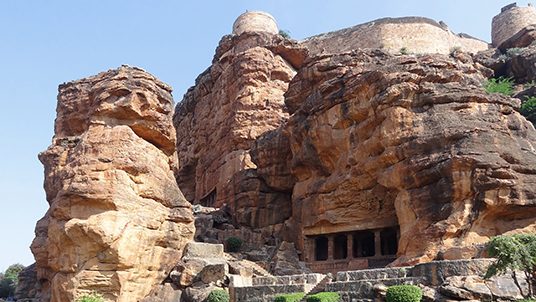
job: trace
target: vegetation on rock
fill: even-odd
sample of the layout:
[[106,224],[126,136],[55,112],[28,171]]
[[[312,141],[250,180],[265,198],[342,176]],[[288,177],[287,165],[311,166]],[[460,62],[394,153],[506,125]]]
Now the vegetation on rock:
[[[517,287],[525,298],[534,297],[534,293],[536,289],[536,235],[532,234],[517,234],[515,235],[504,235],[493,237],[488,244],[488,252],[491,257],[497,258],[496,262],[489,267],[484,278],[489,278],[496,275],[510,273]],[[520,284],[520,278],[524,278],[528,286],[528,292],[524,292]],[[524,277],[519,276],[520,271]]]
[[286,294],[278,295],[275,297],[274,302],[297,302],[301,300],[302,300],[305,295],[304,293],[294,293],[290,294]]
[[81,296],[76,299],[76,302],[104,302],[104,300],[103,296],[97,293],[92,293],[90,294],[85,294]]
[[21,264],[14,264],[9,266],[3,274],[0,274],[0,298],[7,298],[13,296],[18,283],[18,275],[25,267]]
[[230,298],[228,292],[222,289],[218,289],[211,291],[207,298],[206,302],[229,302]]
[[509,96],[512,95],[513,91],[513,80],[510,78],[498,77],[500,78],[492,78],[487,81],[484,85],[486,92],[491,93],[498,93]]
[[307,297],[306,301],[309,302],[339,302],[340,300],[340,296],[338,293],[334,292],[322,292],[320,293],[314,294]]
[[516,56],[520,54],[522,50],[522,48],[514,47],[515,48],[511,48],[506,51],[507,56],[511,57]]
[[280,35],[285,38],[288,39],[290,39],[291,38],[290,33],[289,31],[285,30],[279,30],[279,35]]
[[243,243],[242,239],[235,237],[228,237],[226,241],[227,248],[229,252],[236,252],[240,251],[241,248]]
[[528,98],[525,102],[522,103],[520,110],[521,114],[524,116],[531,122],[536,126],[536,97],[532,97]]
[[422,297],[422,291],[419,287],[412,285],[397,285],[388,287],[386,294],[386,302],[417,302],[421,301]]

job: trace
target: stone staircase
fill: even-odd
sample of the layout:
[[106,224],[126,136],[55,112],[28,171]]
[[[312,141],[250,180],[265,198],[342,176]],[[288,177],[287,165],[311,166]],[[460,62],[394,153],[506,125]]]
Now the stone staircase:
[[304,298],[301,299],[300,302],[305,302],[306,300],[307,295],[315,294],[320,292],[325,291],[326,285],[327,284],[332,281],[333,276],[330,274],[326,274],[320,281],[314,285],[310,285],[310,288],[306,287],[305,290],[305,294]]
[[[237,302],[260,302],[273,301],[274,297],[280,294],[303,292],[309,292],[317,287],[317,285],[323,281],[328,283],[329,279],[325,281],[325,275],[321,274],[312,273],[310,274],[291,275],[279,276],[272,276],[251,278],[248,280],[242,280],[243,284],[239,284],[233,280],[230,289],[232,301]],[[319,286],[318,288],[323,288],[323,286]]]
[[253,273],[258,276],[266,276],[268,277],[273,275],[261,266],[254,262],[249,260],[241,260],[242,265],[243,265],[252,269]]

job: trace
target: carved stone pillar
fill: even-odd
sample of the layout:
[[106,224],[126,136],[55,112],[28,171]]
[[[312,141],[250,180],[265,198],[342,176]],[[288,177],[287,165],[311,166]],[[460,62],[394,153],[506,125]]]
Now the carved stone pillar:
[[333,259],[334,243],[334,239],[333,235],[328,235],[328,261],[332,261]]
[[304,259],[302,259],[306,262],[311,262],[314,258],[315,257],[314,252],[314,241],[312,238],[306,237],[305,236],[304,245]]
[[377,257],[381,256],[381,239],[380,230],[376,230],[375,232],[374,230],[375,239],[374,237],[375,247],[375,255],[373,256]]

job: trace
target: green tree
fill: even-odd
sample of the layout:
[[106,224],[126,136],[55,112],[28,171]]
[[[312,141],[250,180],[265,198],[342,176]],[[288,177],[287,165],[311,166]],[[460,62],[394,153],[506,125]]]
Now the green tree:
[[14,264],[9,266],[3,274],[0,274],[0,298],[6,298],[14,295],[16,288],[18,284],[18,275],[25,267],[21,264]]
[[279,30],[279,36],[280,34],[283,38],[287,39],[291,39],[290,32],[286,30]]
[[[494,275],[510,273],[516,285],[519,289],[521,293],[525,298],[529,298],[533,297],[536,289],[536,235],[532,234],[519,234],[515,235],[504,235],[493,237],[488,244],[488,251],[489,255],[497,259],[488,269],[484,278],[489,278]],[[528,286],[528,292],[524,293],[520,285],[518,273],[520,271]]]
[[13,264],[8,267],[4,273],[4,277],[8,279],[13,280],[17,285],[18,281],[18,276],[21,271],[25,268],[25,266],[21,264]]

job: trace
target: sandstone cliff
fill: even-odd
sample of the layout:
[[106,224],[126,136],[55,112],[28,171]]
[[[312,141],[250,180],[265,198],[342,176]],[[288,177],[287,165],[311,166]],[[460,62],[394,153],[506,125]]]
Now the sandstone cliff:
[[[319,56],[308,60],[291,82],[285,100],[291,115],[287,123],[271,136],[285,135],[290,143],[290,168],[297,181],[293,188],[292,200],[294,225],[299,231],[297,240],[303,250],[305,236],[385,227],[400,225],[400,234],[397,264],[422,262],[440,258],[464,258],[478,255],[475,244],[484,243],[492,236],[513,231],[536,232],[536,148],[536,132],[531,124],[517,112],[519,100],[483,91],[481,84],[489,72],[465,54],[457,53],[455,58],[441,55],[395,56],[379,51],[356,51],[348,53]],[[279,181],[281,173],[272,173],[258,161],[260,175],[267,183]],[[272,166],[284,166],[284,161]]]
[[[482,83],[494,74],[491,69],[515,76],[521,82],[534,79],[536,72],[523,63],[534,61],[534,45],[505,62],[497,49],[474,56],[449,48],[467,40],[467,48],[487,49],[488,45],[470,38],[455,36],[441,24],[418,18],[386,19],[297,42],[276,34],[276,21],[247,12],[235,26],[235,35],[222,37],[211,66],[199,76],[172,114],[171,88],[140,69],[124,67],[60,86],[53,144],[39,156],[45,167],[45,188],[50,208],[38,223],[32,249],[36,259],[35,274],[30,269],[25,275],[30,288],[36,274],[42,301],[71,301],[81,294],[96,291],[113,301],[148,301],[184,295],[183,300],[197,300],[196,288],[189,287],[204,269],[204,261],[180,262],[184,245],[196,235],[197,240],[216,243],[235,235],[245,241],[239,258],[251,260],[274,273],[306,272],[302,260],[313,270],[331,271],[361,268],[359,261],[380,260],[375,266],[411,264],[440,259],[480,257],[483,244],[493,235],[516,232],[536,232],[536,130],[518,113],[519,99],[484,92]],[[204,294],[215,285],[224,287],[229,270],[241,274],[242,268],[220,263],[217,281],[204,277]],[[351,242],[362,230],[372,234],[372,253],[362,254],[363,242]],[[396,251],[383,254],[381,232],[387,228],[392,232],[389,238]],[[407,42],[415,41],[415,55],[393,55]],[[197,207],[196,231],[190,202],[211,208]],[[435,45],[436,37],[448,35],[447,44]],[[536,35],[522,33],[523,47]],[[184,274],[191,282],[174,281]],[[380,35],[365,38],[377,29]],[[333,240],[341,235],[343,245]],[[270,30],[262,30],[267,19]],[[326,258],[317,257],[325,249]],[[334,257],[334,249],[344,252]],[[175,265],[175,271],[162,283]],[[326,240],[322,246],[314,240]]]
[[[337,49],[335,40],[329,51],[321,51],[308,40],[298,43],[285,40],[274,34],[247,32],[222,39],[210,68],[200,76],[176,109],[174,123],[177,129],[177,146],[180,164],[176,179],[190,201],[210,206],[230,205],[237,225],[272,230],[277,239],[295,242],[303,260],[314,262],[313,236],[344,234],[351,237],[358,231],[376,231],[386,228],[397,229],[397,265],[429,261],[435,259],[459,259],[481,255],[482,245],[492,236],[508,232],[535,231],[536,201],[533,186],[536,180],[534,139],[536,135],[533,126],[518,113],[519,99],[485,93],[481,84],[494,73],[473,60],[466,52],[454,51],[450,54],[394,55],[382,50],[355,50]],[[351,243],[342,249],[352,252]],[[344,38],[345,30],[337,33]]]
[[176,164],[175,133],[171,120],[173,105],[170,87],[138,68],[121,67],[95,76],[61,85],[59,91],[55,133],[52,145],[38,156],[45,167],[45,190],[50,207],[46,214],[37,224],[32,250],[36,259],[36,267],[42,290],[42,301],[72,301],[79,295],[93,291],[103,294],[108,301],[137,301],[147,295],[153,286],[161,282],[174,264],[180,259],[184,245],[193,237],[194,230],[191,206],[183,196],[175,181],[172,169]]
[[238,36],[225,36],[218,47],[211,67],[197,78],[196,85],[187,92],[182,102],[177,105],[174,118],[174,124],[177,130],[177,148],[180,165],[177,175],[179,186],[189,201],[209,206],[220,206],[226,202],[231,208],[241,212],[235,216],[245,225],[260,226],[272,225],[283,221],[289,216],[290,202],[290,191],[282,192],[273,192],[255,176],[256,165],[251,160],[250,149],[260,135],[276,128],[288,118],[283,96],[290,81],[305,57],[305,50],[278,35],[247,32]]

